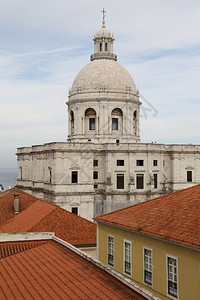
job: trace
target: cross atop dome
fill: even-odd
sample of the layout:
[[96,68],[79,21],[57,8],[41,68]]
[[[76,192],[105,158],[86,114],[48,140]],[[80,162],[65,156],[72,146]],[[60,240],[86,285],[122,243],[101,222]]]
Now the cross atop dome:
[[103,9],[101,12],[103,13],[102,27],[103,28],[105,28],[105,14],[106,12],[104,8]]

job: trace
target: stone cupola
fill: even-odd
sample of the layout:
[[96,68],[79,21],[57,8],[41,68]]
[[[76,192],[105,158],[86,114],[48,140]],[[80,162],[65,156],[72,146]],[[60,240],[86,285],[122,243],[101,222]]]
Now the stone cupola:
[[103,17],[102,23],[102,27],[94,37],[93,42],[94,40],[94,55],[93,53],[90,57],[91,62],[92,61],[96,59],[103,59],[101,58],[108,59],[112,59],[116,61],[117,59],[117,55],[115,54],[113,54],[113,44],[114,40],[113,35],[111,37],[111,34],[109,30],[105,27],[105,18]]

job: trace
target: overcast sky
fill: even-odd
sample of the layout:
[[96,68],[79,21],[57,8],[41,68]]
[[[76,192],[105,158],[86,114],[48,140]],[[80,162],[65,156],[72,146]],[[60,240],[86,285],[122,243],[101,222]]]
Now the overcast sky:
[[93,53],[93,36],[101,27],[102,14],[101,10],[105,6],[106,14],[106,27],[113,32],[115,38],[114,51],[118,56],[118,62],[124,66],[131,74],[144,99],[141,111],[141,142],[157,141],[157,143],[187,143],[200,144],[200,1],[196,0],[57,0],[0,0],[0,133],[0,167],[16,167],[16,158],[15,154],[17,147],[28,146],[56,141],[66,141],[67,133],[67,108],[66,104],[68,91],[76,75],[89,61],[89,55]]

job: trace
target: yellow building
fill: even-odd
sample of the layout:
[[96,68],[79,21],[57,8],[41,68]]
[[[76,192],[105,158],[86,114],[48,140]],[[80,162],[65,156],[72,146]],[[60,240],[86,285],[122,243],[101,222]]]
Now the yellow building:
[[120,210],[96,217],[98,228],[98,257],[101,262],[110,266],[119,272],[130,278],[136,283],[145,288],[161,299],[200,300],[200,184],[193,187],[179,191],[145,202],[134,205]]

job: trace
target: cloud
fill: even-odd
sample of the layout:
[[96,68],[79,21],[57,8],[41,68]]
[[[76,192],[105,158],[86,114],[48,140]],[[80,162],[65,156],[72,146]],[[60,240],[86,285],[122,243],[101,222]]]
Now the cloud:
[[141,136],[143,141],[155,140],[165,142],[192,142],[199,143],[199,134],[200,120],[199,116],[200,88],[199,82],[200,74],[200,37],[199,33],[200,23],[199,14],[200,2],[196,0],[189,1],[173,0],[175,1],[145,0],[110,0],[106,1],[88,0],[83,1],[75,0],[45,0],[41,1],[13,0],[2,0],[0,14],[0,32],[1,36],[0,55],[0,87],[1,91],[0,110],[0,167],[10,166],[14,163],[13,154],[18,146],[37,144],[52,141],[65,141],[67,134],[67,109],[66,105],[68,89],[80,69],[89,62],[89,55],[93,53],[93,35],[101,26],[101,11],[104,6],[106,10],[106,26],[114,32],[115,41],[114,51],[118,56],[118,62],[125,66],[132,76],[141,93],[159,113],[154,118],[151,110],[146,118],[141,117]]

